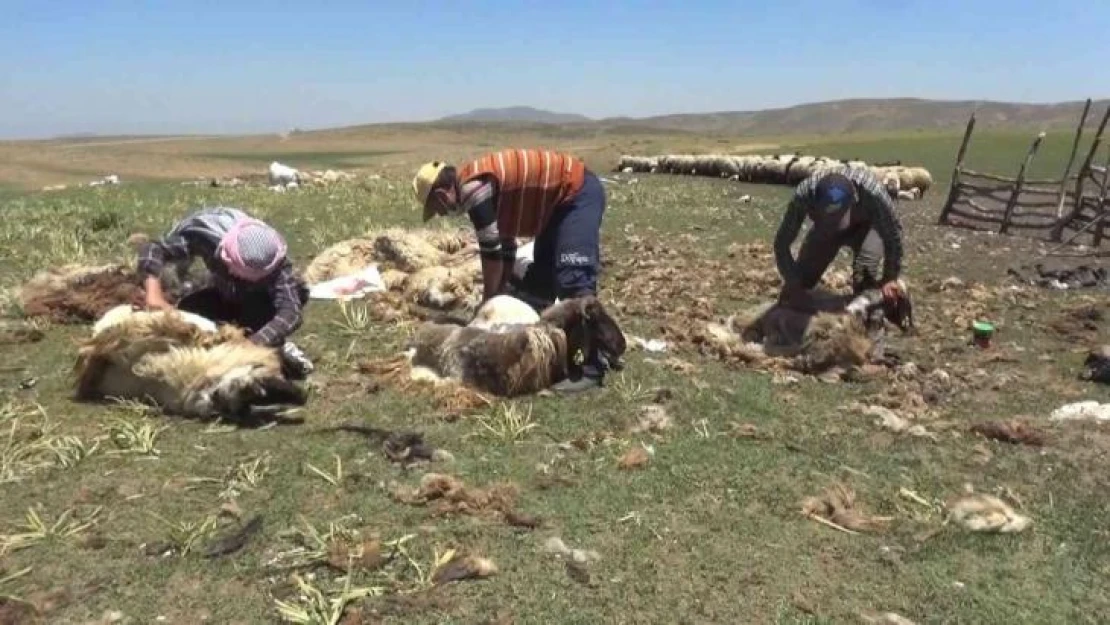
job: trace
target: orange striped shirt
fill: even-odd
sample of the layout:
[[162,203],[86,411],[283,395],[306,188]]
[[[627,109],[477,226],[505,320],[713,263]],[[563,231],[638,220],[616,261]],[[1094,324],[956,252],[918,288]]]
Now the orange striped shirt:
[[458,173],[461,184],[484,177],[492,177],[496,184],[497,227],[502,237],[533,237],[542,232],[556,208],[568,202],[583,187],[586,165],[579,159],[570,155],[538,149],[509,149],[486,155],[461,167]]

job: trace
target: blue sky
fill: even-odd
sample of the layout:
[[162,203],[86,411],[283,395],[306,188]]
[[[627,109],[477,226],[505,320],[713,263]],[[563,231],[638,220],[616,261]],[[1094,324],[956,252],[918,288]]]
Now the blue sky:
[[123,1],[105,0],[2,0],[0,10],[0,138],[37,137],[71,133],[275,132],[293,127],[312,128],[372,122],[422,120],[479,107],[526,105],[599,117],[767,108],[831,99],[898,96],[1043,102],[1110,96],[1110,3],[1105,0],[808,0],[623,2],[619,1],[429,2],[198,0]]

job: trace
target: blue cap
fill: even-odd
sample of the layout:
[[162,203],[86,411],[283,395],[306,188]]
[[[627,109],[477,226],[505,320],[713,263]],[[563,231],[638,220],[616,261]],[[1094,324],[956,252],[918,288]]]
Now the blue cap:
[[831,174],[821,179],[816,186],[816,202],[819,209],[828,212],[838,212],[849,207],[853,199],[853,186],[851,181],[843,175]]

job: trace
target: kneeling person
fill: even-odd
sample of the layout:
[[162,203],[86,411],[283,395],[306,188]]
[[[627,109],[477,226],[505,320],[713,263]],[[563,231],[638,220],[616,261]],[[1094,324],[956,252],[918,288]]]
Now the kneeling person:
[[[511,283],[516,252],[516,237],[534,237],[534,260],[523,280],[513,285],[522,299],[540,309],[558,300],[596,294],[600,262],[600,229],[606,204],[605,193],[600,180],[577,158],[568,154],[532,149],[506,150],[483,156],[458,168],[442,161],[422,165],[412,183],[426,222],[434,216],[467,214],[476,231],[479,243],[483,277],[483,302],[506,291]],[[552,389],[560,392],[577,392],[599,387],[608,366],[599,353],[582,354],[582,376],[566,380]]]
[[[852,293],[857,295],[866,290],[880,288],[885,301],[893,302],[903,295],[898,284],[903,254],[902,231],[893,203],[881,182],[867,169],[842,167],[816,173],[797,186],[774,240],[774,251],[777,267],[784,282],[782,298],[805,307],[808,291],[814,288],[842,248],[847,247],[852,251]],[[807,218],[813,223],[802,244],[796,260],[791,253],[790,248]]]
[[145,278],[146,306],[152,309],[170,309],[158,277],[166,263],[185,263],[197,257],[202,259],[212,276],[212,286],[197,289],[183,296],[176,307],[221,323],[232,323],[249,331],[251,342],[281,349],[284,367],[289,377],[305,377],[313,370],[313,363],[287,338],[301,326],[309,292],[307,286],[294,275],[284,239],[275,229],[236,208],[217,207],[201,209],[175,224],[162,239],[149,242],[139,250],[138,272]]

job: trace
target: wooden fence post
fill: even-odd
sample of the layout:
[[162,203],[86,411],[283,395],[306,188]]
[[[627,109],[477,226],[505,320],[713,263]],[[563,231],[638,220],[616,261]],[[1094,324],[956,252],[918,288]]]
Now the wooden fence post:
[[1017,175],[1014,185],[1013,191],[1006,205],[1004,214],[999,232],[1006,235],[1010,226],[1013,212],[1017,204],[1024,183],[1026,172],[1041,144],[1046,135],[1045,131],[1041,131],[1030,147]]
[[1101,144],[1102,136],[1110,116],[1110,105],[1106,110],[1097,129],[1091,146],[1078,174],[1075,193],[1075,205],[1069,214],[1059,220],[1052,233],[1051,240],[1057,242],[1061,241],[1065,227],[1079,217],[1083,208],[1083,194],[1084,178],[1088,175],[1094,158]]
[[949,193],[945,204],[938,219],[938,223],[942,225],[947,224],[948,220],[948,214],[951,210],[958,196],[958,189],[962,167],[968,145],[975,126],[976,118],[974,110],[969,118],[961,144],[957,154],[951,181]]
[[1104,227],[1107,220],[1107,205],[1108,183],[1110,183],[1110,150],[1108,150],[1107,159],[1102,171],[1103,178],[1098,201],[1095,207],[1096,212],[1094,218],[1098,221],[1093,236],[1093,247],[1100,247],[1104,236]]
[[1069,157],[1061,179],[1061,180],[1056,218],[1062,217],[1066,196],[1068,179],[1076,158],[1085,122],[1088,116],[1092,103],[1092,99],[1088,98],[1083,109],[1076,131]]

